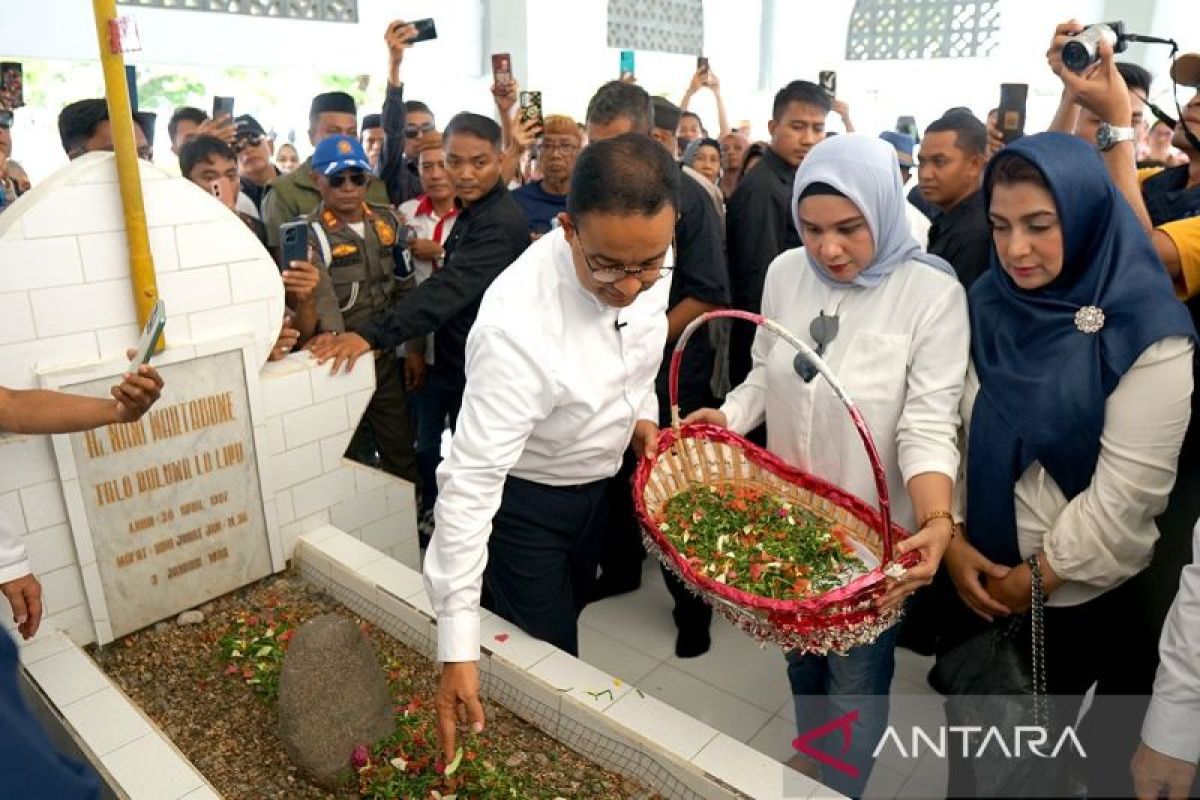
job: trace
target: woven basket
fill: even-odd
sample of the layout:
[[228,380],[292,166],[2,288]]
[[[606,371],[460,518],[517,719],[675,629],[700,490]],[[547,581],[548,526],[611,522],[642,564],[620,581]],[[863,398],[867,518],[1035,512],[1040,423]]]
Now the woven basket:
[[[760,641],[771,641],[785,648],[814,653],[843,653],[855,646],[872,642],[899,619],[900,611],[879,612],[873,603],[885,590],[887,577],[898,578],[920,559],[915,551],[893,560],[894,542],[910,534],[891,523],[886,474],[870,433],[857,407],[820,357],[786,328],[756,314],[731,309],[706,313],[692,322],[678,340],[672,357],[669,383],[673,426],[660,432],[656,458],[640,460],[634,476],[634,499],[646,546],[673,572],[729,620]],[[879,498],[878,511],[848,492],[794,467],[742,437],[722,427],[707,424],[679,425],[678,380],[683,349],[694,332],[708,320],[724,317],[746,319],[789,342],[814,365],[846,407],[860,435],[872,466]],[[843,527],[860,549],[868,551],[880,565],[846,585],[818,595],[792,601],[749,594],[695,571],[654,522],[667,501],[678,493],[699,485],[747,485],[764,490]]]

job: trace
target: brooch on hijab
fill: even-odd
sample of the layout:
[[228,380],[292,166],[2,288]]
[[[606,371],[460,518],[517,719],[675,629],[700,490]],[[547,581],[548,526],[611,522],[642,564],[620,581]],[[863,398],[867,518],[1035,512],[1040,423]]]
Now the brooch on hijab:
[[1094,334],[1100,331],[1103,327],[1105,323],[1105,316],[1103,310],[1096,306],[1084,306],[1077,311],[1074,320],[1076,327],[1081,331],[1088,334]]

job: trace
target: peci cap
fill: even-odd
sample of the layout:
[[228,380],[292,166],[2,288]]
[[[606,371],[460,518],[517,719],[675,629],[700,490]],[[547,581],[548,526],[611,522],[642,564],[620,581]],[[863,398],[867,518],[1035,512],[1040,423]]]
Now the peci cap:
[[253,136],[266,137],[267,133],[258,121],[252,115],[244,114],[235,118],[235,137],[240,139]]
[[336,175],[349,169],[360,169],[365,172],[371,172],[371,167],[361,143],[357,139],[343,135],[327,137],[317,145],[312,157],[312,167],[314,171],[326,176]]
[[910,167],[914,166],[913,152],[916,144],[914,138],[908,134],[896,131],[886,131],[881,133],[879,138],[891,144],[896,151],[898,161],[901,167]]
[[335,91],[319,94],[313,98],[310,108],[310,119],[322,113],[343,113],[357,116],[357,109],[355,101],[352,96],[344,92]]
[[361,131],[364,132],[369,129],[382,128],[382,120],[380,114],[368,114],[363,117],[361,127]]
[[1200,89],[1200,53],[1193,52],[1179,55],[1173,63],[1170,73],[1173,80],[1179,85]]

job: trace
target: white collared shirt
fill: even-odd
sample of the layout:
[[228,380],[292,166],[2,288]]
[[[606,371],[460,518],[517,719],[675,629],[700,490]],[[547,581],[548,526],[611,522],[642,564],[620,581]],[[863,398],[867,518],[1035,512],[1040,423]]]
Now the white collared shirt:
[[466,388],[449,454],[438,469],[439,494],[435,510],[436,529],[423,566],[425,586],[438,620],[438,659],[445,663],[479,659],[479,599],[492,520],[500,505],[507,475],[553,486],[572,486],[609,478],[617,473],[637,420],[658,420],[654,383],[666,341],[669,279],[662,279],[623,310],[607,306],[582,287],[561,228],[541,238],[499,276],[486,293],[466,344]]
[[[764,286],[761,311],[815,348],[809,325],[820,312],[838,317],[838,332],[823,357],[863,413],[886,471],[893,521],[913,532],[916,522],[906,483],[919,473],[936,472],[953,478],[958,472],[959,407],[968,360],[969,326],[965,292],[954,277],[917,261],[903,264],[873,288],[833,288],[815,276],[802,247],[780,254],[769,267]],[[796,352],[790,344],[759,328],[752,347],[753,367],[746,380],[729,394],[722,408],[730,429],[742,435],[766,421],[769,449],[788,463],[833,483],[875,507],[879,498],[868,456],[845,407],[819,376],[806,384],[792,368]]]
[[1200,761],[1200,523],[1197,523],[1193,540],[1193,562],[1183,569],[1179,590],[1168,614],[1160,640],[1160,661],[1151,702],[1142,728],[1142,740],[1149,747],[1168,756],[1192,763]]
[[31,569],[27,558],[25,544],[21,534],[4,515],[0,513],[0,583],[6,583],[29,574]]

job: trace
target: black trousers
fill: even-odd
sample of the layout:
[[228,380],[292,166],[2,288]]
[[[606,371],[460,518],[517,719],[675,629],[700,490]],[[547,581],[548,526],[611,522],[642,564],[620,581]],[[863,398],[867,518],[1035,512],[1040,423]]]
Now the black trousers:
[[[1074,723],[1088,688],[1095,682],[1097,694],[1077,733],[1088,757],[1073,770],[1087,782],[1092,797],[1134,797],[1128,765],[1139,741],[1142,720],[1152,688],[1155,671],[1158,630],[1139,617],[1136,599],[1143,590],[1138,576],[1086,603],[1070,607],[1046,607],[1045,612],[1045,661],[1048,694],[1055,696],[1055,727]],[[950,631],[941,644],[945,648],[987,625],[958,599],[944,610],[950,619]],[[970,763],[959,758],[950,758],[949,797],[975,797]],[[1062,797],[1070,790],[1066,774],[1060,774]]]
[[393,352],[386,352],[375,360],[376,378],[376,389],[348,447],[347,457],[360,462],[370,464],[372,451],[377,449],[382,470],[413,483],[420,482],[415,451],[415,437],[402,370],[399,361]]
[[488,547],[488,564],[484,573],[482,606],[519,626],[524,631],[573,655],[578,656],[577,618],[586,604],[594,581],[607,514],[608,480],[575,486],[554,487],[509,476],[506,481],[500,508],[493,520],[493,528]]
[[[646,555],[633,503],[632,477],[638,459],[632,450],[627,450],[620,473],[612,479],[610,506],[610,521],[604,539],[600,567],[607,580],[619,585],[637,585],[641,579],[641,563]],[[705,631],[711,626],[712,608],[688,589],[680,579],[660,564],[660,568],[666,585],[674,600],[673,618],[679,631]]]

